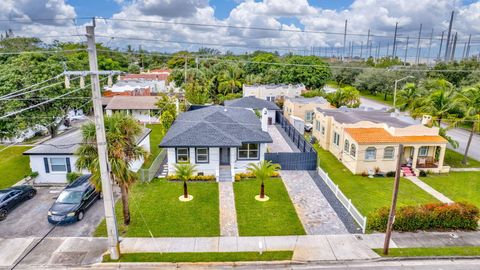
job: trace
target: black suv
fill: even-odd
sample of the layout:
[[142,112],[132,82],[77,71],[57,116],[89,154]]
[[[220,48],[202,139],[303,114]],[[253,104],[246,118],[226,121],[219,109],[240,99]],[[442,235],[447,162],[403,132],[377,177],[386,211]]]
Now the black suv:
[[21,203],[32,198],[36,195],[36,190],[32,186],[24,185],[20,185],[22,186],[17,186],[5,189],[0,190],[0,221],[5,219],[10,211],[17,207]]
[[89,180],[92,175],[83,175],[67,186],[60,194],[57,199],[48,212],[48,221],[52,224],[67,224],[82,220],[87,209],[97,200],[101,198],[100,193],[96,191],[94,187]]

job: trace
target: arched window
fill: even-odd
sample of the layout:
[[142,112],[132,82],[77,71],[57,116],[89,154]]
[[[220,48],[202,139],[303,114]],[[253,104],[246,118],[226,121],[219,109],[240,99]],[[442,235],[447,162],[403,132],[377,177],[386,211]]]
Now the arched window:
[[384,150],[384,154],[383,158],[386,159],[394,159],[394,155],[395,151],[394,147],[386,147]]
[[369,147],[366,149],[365,156],[365,160],[375,160],[376,158],[376,148],[374,147]]
[[351,146],[350,151],[350,155],[353,157],[357,156],[356,155],[356,148],[355,144],[352,143]]
[[349,150],[349,143],[348,139],[346,139],[344,145],[344,150],[347,154]]

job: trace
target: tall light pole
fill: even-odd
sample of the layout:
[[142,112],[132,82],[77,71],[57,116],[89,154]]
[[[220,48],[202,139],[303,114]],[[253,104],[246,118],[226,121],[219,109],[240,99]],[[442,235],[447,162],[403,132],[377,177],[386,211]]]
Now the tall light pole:
[[114,208],[114,199],[112,189],[112,182],[110,178],[106,137],[105,131],[100,89],[98,70],[98,66],[96,50],[94,28],[95,30],[95,20],[93,26],[86,26],[88,49],[89,61],[91,80],[94,115],[96,131],[97,148],[99,160],[100,173],[104,206],[110,256],[112,260],[119,260],[120,252],[118,237],[118,233]]
[[394,92],[393,107],[395,111],[396,108],[396,100],[397,88],[398,82],[411,78],[415,78],[414,77],[409,75],[410,76],[407,76],[397,80],[395,80],[394,88]]

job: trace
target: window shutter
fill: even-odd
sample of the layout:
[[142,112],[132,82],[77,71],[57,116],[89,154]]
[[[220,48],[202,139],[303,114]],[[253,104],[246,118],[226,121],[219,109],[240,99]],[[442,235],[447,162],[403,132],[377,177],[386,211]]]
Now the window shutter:
[[71,168],[70,159],[68,156],[66,159],[66,165],[68,174],[69,173],[71,172]]
[[49,169],[48,158],[44,157],[43,161],[44,159],[45,172],[48,173],[51,171]]

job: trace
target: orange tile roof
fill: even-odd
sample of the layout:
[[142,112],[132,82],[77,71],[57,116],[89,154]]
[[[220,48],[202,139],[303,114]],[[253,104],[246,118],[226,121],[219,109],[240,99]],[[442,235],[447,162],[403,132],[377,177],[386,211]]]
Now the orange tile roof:
[[446,143],[447,141],[442,137],[438,135],[418,136],[392,136],[389,132],[382,128],[345,128],[345,130],[354,140],[360,144],[373,143]]

